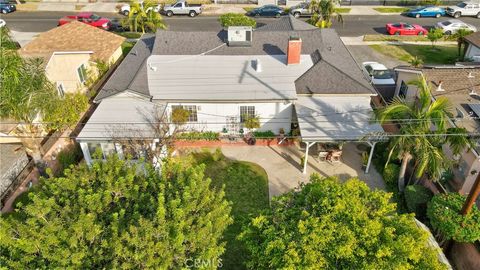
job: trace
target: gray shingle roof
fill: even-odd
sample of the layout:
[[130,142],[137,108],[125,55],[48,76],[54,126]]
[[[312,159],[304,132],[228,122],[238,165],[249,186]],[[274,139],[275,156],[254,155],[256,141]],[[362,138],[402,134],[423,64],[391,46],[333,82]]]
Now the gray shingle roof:
[[149,92],[147,83],[146,66],[144,62],[151,54],[155,40],[155,36],[152,34],[145,34],[135,45],[111,76],[95,98],[95,102],[96,102],[106,97],[122,92],[126,90],[130,90],[145,95],[149,95]]
[[314,26],[303,21],[297,19],[293,16],[289,14],[288,16],[283,16],[276,21],[267,25],[259,27],[256,31],[296,31],[313,30],[318,29],[318,28]]

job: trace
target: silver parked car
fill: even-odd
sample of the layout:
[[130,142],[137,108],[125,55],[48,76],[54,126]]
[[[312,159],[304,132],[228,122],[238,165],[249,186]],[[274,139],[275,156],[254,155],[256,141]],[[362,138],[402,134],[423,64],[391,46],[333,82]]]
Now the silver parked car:
[[310,16],[312,15],[309,8],[310,2],[304,2],[295,6],[290,9],[290,14],[291,14],[296,18],[298,18],[302,16]]
[[470,24],[468,24],[460,20],[456,19],[449,19],[451,20],[441,21],[443,22],[438,22],[435,27],[440,29],[447,35],[455,34],[459,29],[464,29],[469,30],[474,32],[478,31],[476,27]]

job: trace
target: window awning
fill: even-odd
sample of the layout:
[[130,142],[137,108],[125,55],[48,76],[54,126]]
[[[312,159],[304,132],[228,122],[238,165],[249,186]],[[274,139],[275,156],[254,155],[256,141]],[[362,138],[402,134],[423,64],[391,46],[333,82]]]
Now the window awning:
[[299,97],[295,105],[302,141],[307,142],[322,142],[345,141],[378,141],[382,139],[383,130],[380,124],[372,121],[373,115],[373,111],[370,105],[371,98],[368,96],[344,96],[321,96],[317,97]]

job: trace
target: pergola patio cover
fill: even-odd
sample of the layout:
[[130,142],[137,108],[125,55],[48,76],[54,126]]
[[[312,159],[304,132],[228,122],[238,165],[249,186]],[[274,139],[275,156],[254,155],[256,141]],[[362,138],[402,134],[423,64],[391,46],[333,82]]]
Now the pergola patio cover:
[[368,172],[375,143],[382,139],[383,130],[380,124],[372,122],[373,111],[370,105],[371,96],[319,96],[317,97],[299,97],[295,104],[295,107],[299,125],[302,141],[306,142],[306,148],[304,170],[306,174],[308,155],[308,149],[317,142],[365,141],[372,145],[366,170]]
[[302,141],[317,142],[348,141],[360,141],[372,139],[372,136],[377,137],[383,130],[380,124],[372,122],[373,111],[370,105],[371,97],[367,96],[321,96],[319,97],[299,97],[295,104],[296,112],[298,120]]

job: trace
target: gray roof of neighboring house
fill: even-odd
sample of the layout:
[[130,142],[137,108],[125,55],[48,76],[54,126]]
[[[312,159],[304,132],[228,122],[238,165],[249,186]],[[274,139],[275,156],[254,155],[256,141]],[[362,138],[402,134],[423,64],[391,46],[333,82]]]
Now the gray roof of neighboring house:
[[139,40],[120,64],[111,76],[95,98],[96,102],[104,98],[124,91],[129,90],[145,95],[149,95],[149,92],[147,82],[147,75],[145,61],[151,54],[156,36],[152,34],[145,34]]
[[157,102],[151,102],[147,99],[129,94],[123,94],[105,99],[100,103],[77,137],[79,140],[87,140],[118,139],[122,139],[131,137],[146,138],[153,138],[155,134],[152,123],[158,122],[165,109],[165,105]]
[[[194,55],[190,56],[180,55],[152,55],[148,60],[148,82],[150,93],[154,100],[181,101],[239,101],[292,100],[296,98],[295,80],[313,65],[312,59],[309,54],[301,56],[300,64],[286,65],[287,55]],[[260,64],[262,70],[257,72],[257,60]]]
[[318,29],[318,28],[314,26],[303,21],[297,19],[293,16],[289,14],[288,16],[283,16],[274,22],[257,28],[256,31],[294,31],[313,30]]

